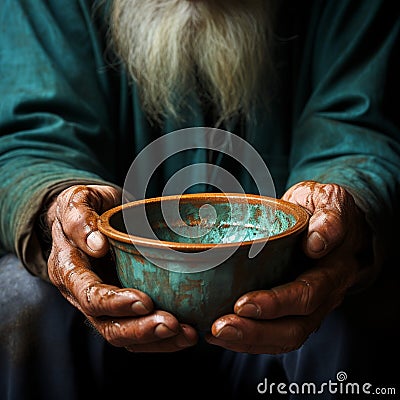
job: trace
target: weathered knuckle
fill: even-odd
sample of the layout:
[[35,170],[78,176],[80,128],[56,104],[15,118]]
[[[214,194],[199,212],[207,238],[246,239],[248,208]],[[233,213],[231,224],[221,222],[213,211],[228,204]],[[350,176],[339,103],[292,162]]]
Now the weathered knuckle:
[[68,203],[71,205],[85,201],[87,197],[91,191],[87,186],[83,185],[77,185],[73,187],[72,186]]
[[86,201],[88,204],[90,199],[90,204],[93,209],[97,211],[101,211],[109,208],[108,204],[116,205],[120,203],[117,199],[116,189],[110,186],[90,185],[86,187],[87,190]]
[[60,194],[57,198],[57,213],[60,219],[63,219],[66,214],[72,209],[76,208],[76,205],[87,201],[88,193],[89,195],[89,190],[87,186],[81,185],[76,185],[67,189],[60,193]]
[[[269,296],[270,296],[275,309],[274,311],[278,313],[279,313],[279,311],[282,306],[281,302],[280,297],[274,288],[272,288],[269,292]],[[274,312],[271,310],[270,310],[270,311]]]
[[[69,288],[68,281],[68,270],[66,274],[64,269],[59,267],[57,264],[53,264],[49,263],[48,271],[49,279],[66,299],[75,305],[77,302],[75,297]],[[57,261],[54,262],[57,263]]]
[[299,301],[300,307],[299,313],[303,315],[308,315],[312,313],[315,309],[314,301],[313,301],[315,294],[314,286],[311,283],[304,279],[302,279],[298,281],[300,283],[301,287],[301,292],[299,297]]
[[84,314],[89,316],[92,317],[97,317],[101,315],[95,305],[84,300],[85,301],[81,301],[81,307]]
[[344,198],[348,197],[347,191],[341,186],[337,184],[331,184],[332,188],[333,191],[335,196],[340,199],[344,199]]
[[50,280],[58,287],[64,283],[64,277],[62,265],[63,265],[63,254],[65,251],[58,249],[53,243],[52,249],[49,256],[47,264],[48,272]]
[[97,317],[101,315],[102,314],[99,310],[98,305],[99,304],[96,298],[98,290],[98,288],[96,284],[91,284],[91,285],[87,287],[82,290],[80,298],[81,298],[81,306],[85,314],[90,316],[93,317]]
[[60,192],[57,197],[57,202],[58,206],[63,207],[64,205],[69,203],[70,199],[74,192],[77,186],[75,185],[70,187],[69,187]]
[[109,343],[113,346],[118,347],[122,347],[126,344],[126,340],[123,338],[121,330],[121,325],[117,322],[113,321],[109,321],[103,325],[102,328],[102,334],[105,339]]
[[70,238],[77,234],[81,230],[83,235],[85,233],[82,225],[82,221],[76,218],[66,218],[63,223],[63,230],[65,234],[68,238]]
[[330,184],[326,184],[322,186],[323,197],[326,203],[329,204],[334,205],[336,210],[340,213],[346,201],[349,197],[345,189],[341,186],[337,184],[332,183]]

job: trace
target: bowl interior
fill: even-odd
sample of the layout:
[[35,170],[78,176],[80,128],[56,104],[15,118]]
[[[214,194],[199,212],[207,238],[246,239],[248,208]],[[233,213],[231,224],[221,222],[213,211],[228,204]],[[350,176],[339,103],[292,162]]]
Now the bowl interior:
[[126,236],[141,238],[166,242],[190,244],[217,244],[240,243],[266,239],[282,235],[286,235],[299,228],[299,224],[304,224],[305,215],[298,213],[296,206],[272,199],[255,196],[217,194],[170,196],[129,203],[108,215],[109,228],[114,231]]

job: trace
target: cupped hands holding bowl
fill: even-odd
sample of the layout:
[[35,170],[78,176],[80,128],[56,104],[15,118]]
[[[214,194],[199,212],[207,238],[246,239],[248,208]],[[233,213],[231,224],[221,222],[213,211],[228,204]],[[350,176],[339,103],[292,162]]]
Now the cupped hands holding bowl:
[[[279,354],[293,350],[301,346],[312,332],[318,329],[325,316],[341,303],[349,290],[361,284],[370,277],[363,275],[371,269],[364,268],[359,253],[370,246],[370,234],[363,216],[350,193],[338,185],[307,181],[296,184],[285,193],[283,200],[303,207],[309,214],[308,224],[303,235],[302,248],[308,264],[306,269],[293,279],[273,287],[242,293],[233,304],[231,311],[217,318],[212,324],[206,336],[207,342],[238,352]],[[97,185],[71,186],[58,195],[48,210],[47,221],[52,233],[52,246],[48,264],[49,278],[65,297],[69,301],[82,312],[97,331],[111,344],[131,351],[148,352],[173,352],[195,345],[198,340],[198,331],[194,326],[179,320],[170,312],[158,308],[151,297],[138,289],[109,284],[103,281],[93,267],[93,260],[106,256],[110,249],[108,238],[98,230],[99,215],[121,204],[121,192],[114,187]]]

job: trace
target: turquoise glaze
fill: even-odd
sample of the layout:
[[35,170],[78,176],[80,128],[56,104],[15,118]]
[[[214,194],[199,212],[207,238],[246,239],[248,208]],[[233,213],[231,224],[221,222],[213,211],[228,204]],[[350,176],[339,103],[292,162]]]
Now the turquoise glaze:
[[[213,224],[207,221],[202,220],[202,224],[198,223],[200,220],[196,212],[194,223],[192,217],[188,220],[186,212],[181,215],[186,216],[185,221],[188,225],[178,226],[174,227],[179,233],[172,231],[169,227],[164,224],[155,228],[156,235],[161,240],[185,243],[192,243],[213,244],[241,242],[267,238],[273,235],[277,235],[284,232],[295,224],[296,220],[292,215],[286,214],[277,209],[272,217],[266,210],[258,217],[254,216],[259,210],[261,206],[249,204],[249,221],[243,224],[230,218],[235,214],[234,205],[230,211],[225,211],[220,215],[218,206],[216,209],[217,214],[220,218]],[[191,237],[187,230],[194,226],[198,227],[198,235]],[[191,212],[194,207],[191,205]],[[184,211],[189,211],[186,207]]]
[[[224,314],[232,312],[235,301],[243,294],[249,291],[269,288],[274,285],[283,283],[290,273],[291,266],[290,261],[300,234],[304,229],[308,220],[308,214],[290,203],[290,208],[285,209],[281,203],[277,206],[274,199],[270,202],[251,202],[244,205],[239,197],[228,200],[224,197],[216,199],[206,197],[199,199],[192,196],[180,201],[179,208],[180,219],[172,220],[172,230],[166,223],[165,219],[171,222],[167,212],[164,219],[158,200],[146,204],[147,217],[156,237],[160,242],[149,243],[137,241],[131,242],[109,237],[120,281],[124,287],[134,287],[148,294],[153,300],[157,308],[171,312],[182,322],[191,324],[201,331],[209,330],[214,320]],[[231,243],[238,243],[236,251],[228,258],[213,268],[203,271],[190,273],[191,267],[195,270],[201,262],[204,249],[195,246],[208,244],[218,251],[220,244],[228,245]],[[109,220],[111,227],[120,233],[125,231],[121,210],[113,213]],[[129,203],[128,219],[137,223],[139,217],[137,212],[143,203]],[[249,249],[254,240],[265,244],[261,251],[253,258],[249,258]],[[170,255],[169,246],[164,247],[159,243],[166,243],[173,247],[177,242],[188,246]],[[141,224],[136,223],[134,234],[140,238],[147,237],[141,234]],[[196,265],[187,257],[193,252],[201,255],[196,260]],[[162,268],[155,264],[154,259],[164,260],[168,268]],[[204,204],[212,204],[213,208],[203,208]]]

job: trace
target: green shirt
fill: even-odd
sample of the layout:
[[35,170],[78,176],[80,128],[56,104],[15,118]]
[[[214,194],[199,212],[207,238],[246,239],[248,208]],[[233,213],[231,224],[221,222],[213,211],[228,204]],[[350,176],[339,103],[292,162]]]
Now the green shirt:
[[[46,278],[46,264],[38,248],[38,240],[33,228],[41,207],[52,194],[76,182],[107,182],[121,186],[132,161],[141,149],[161,135],[183,127],[209,126],[216,122],[199,106],[194,93],[190,109],[184,110],[185,120],[180,123],[167,119],[162,128],[150,125],[141,109],[135,86],[131,85],[121,66],[110,62],[106,39],[107,26],[102,7],[94,13],[91,0],[3,0],[0,10],[0,247],[5,251],[14,251],[32,273]],[[387,224],[394,219],[394,208],[399,197],[400,165],[400,110],[396,109],[395,95],[399,93],[400,16],[398,2],[373,0],[328,0],[324,1],[281,1],[275,40],[276,75],[268,92],[268,106],[255,109],[254,118],[247,122],[240,120],[228,129],[242,136],[261,154],[273,177],[278,197],[294,183],[304,180],[337,183],[348,189],[365,212],[379,242],[387,243]],[[205,161],[205,151],[198,149],[177,159],[174,166],[167,165],[160,179],[164,182],[174,170],[190,163]],[[243,187],[250,192],[256,190],[239,170]],[[159,182],[150,188],[149,195],[155,195],[163,183]]]

